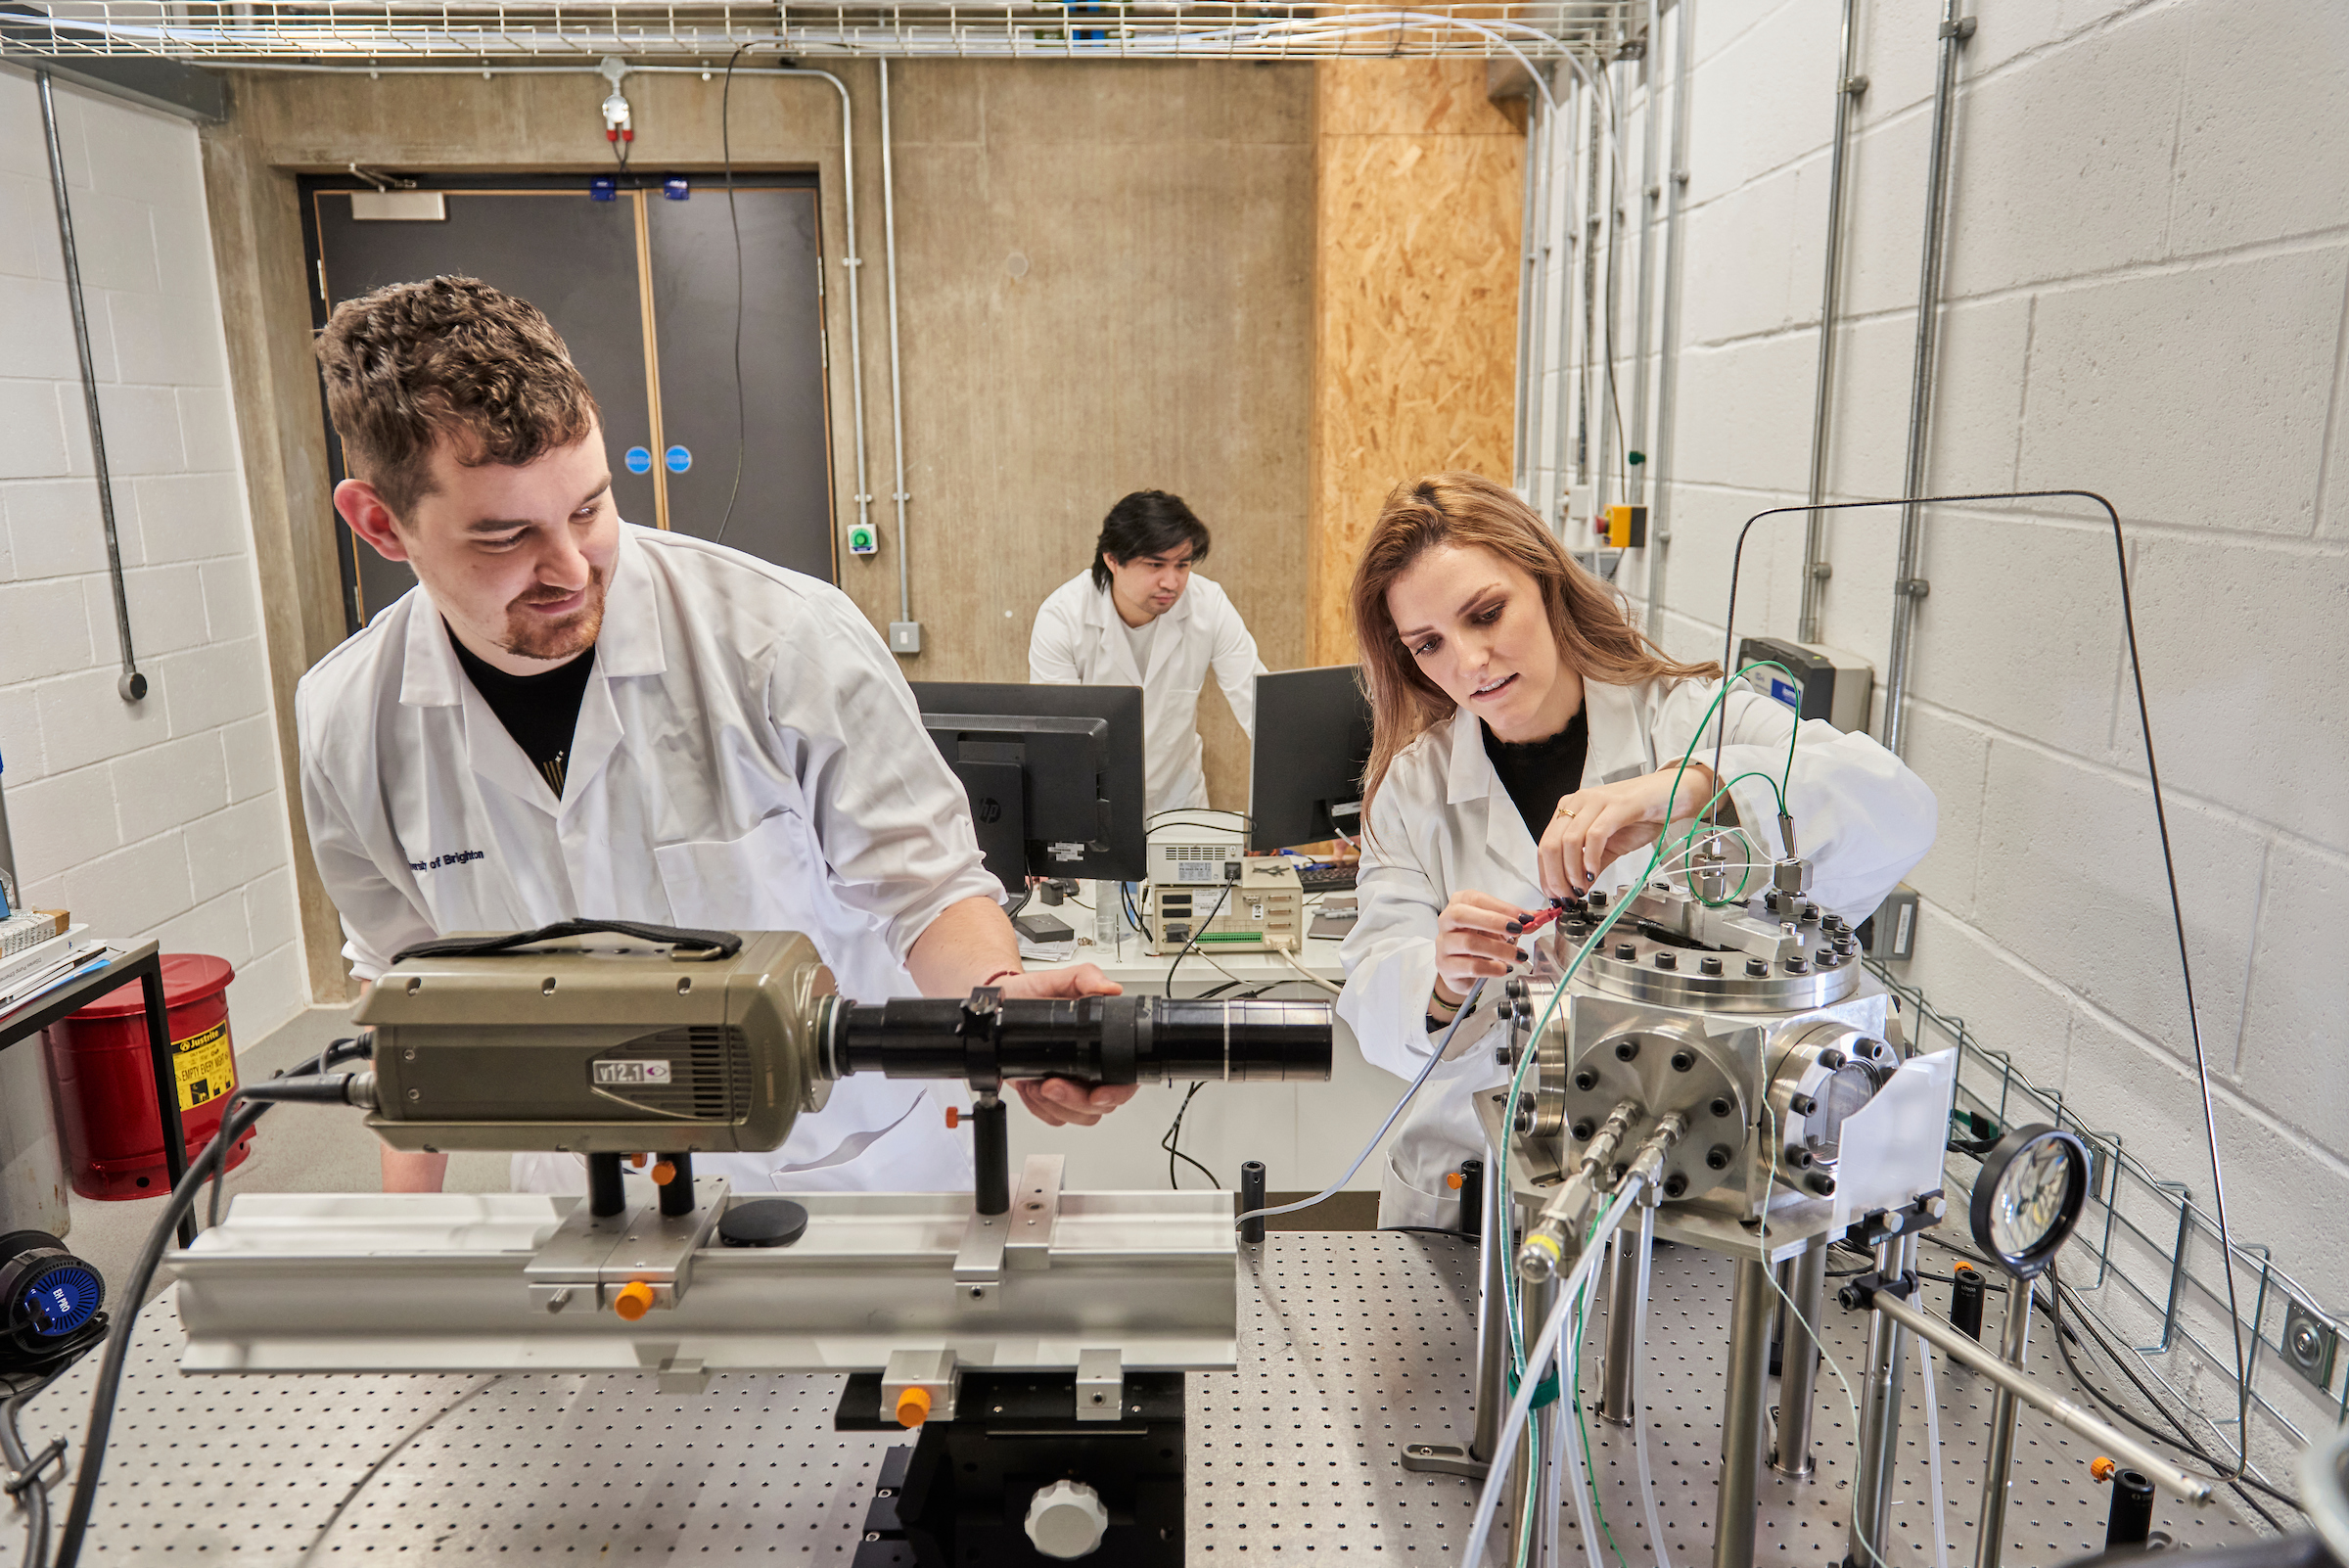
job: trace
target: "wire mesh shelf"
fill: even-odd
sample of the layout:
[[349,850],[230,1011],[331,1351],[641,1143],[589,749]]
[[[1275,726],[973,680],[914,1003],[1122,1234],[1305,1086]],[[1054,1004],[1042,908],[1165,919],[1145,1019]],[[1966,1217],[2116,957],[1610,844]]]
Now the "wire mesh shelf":
[[498,0],[494,3],[439,3],[436,0],[70,0],[42,8],[9,6],[0,18],[0,55],[145,55],[214,64],[410,65],[591,63],[604,56],[721,63],[739,48],[807,58],[854,56],[1065,59],[1470,57],[1544,61],[1570,53],[1615,59],[1635,27],[1631,0],[1509,0],[1403,9],[1363,3],[1260,5],[1218,0],[1133,0],[1129,3],[1054,3],[1050,0],[909,0],[860,5],[677,3],[673,0]]

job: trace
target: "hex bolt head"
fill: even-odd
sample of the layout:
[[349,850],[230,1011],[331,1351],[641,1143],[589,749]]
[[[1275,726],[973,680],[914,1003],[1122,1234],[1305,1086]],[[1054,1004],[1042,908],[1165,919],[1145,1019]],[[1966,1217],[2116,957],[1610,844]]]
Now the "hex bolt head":
[[1636,958],[1637,947],[1635,942],[1624,941],[1616,944],[1613,950],[1613,956],[1620,960],[1632,960]]
[[1797,1116],[1809,1117],[1817,1108],[1817,1101],[1811,1096],[1798,1092],[1789,1097],[1789,1110]]
[[1570,1130],[1573,1137],[1577,1142],[1588,1142],[1595,1131],[1595,1125],[1588,1118],[1576,1120]]
[[1684,1175],[1675,1172],[1667,1176],[1662,1184],[1663,1195],[1668,1199],[1677,1199],[1684,1195],[1688,1186],[1688,1181]]
[[1724,972],[1724,963],[1720,956],[1708,955],[1699,959],[1699,972],[1707,976],[1721,976]]
[[1705,1157],[1705,1163],[1710,1170],[1719,1171],[1727,1169],[1732,1157],[1732,1152],[1727,1145],[1715,1145],[1708,1150]]
[[1814,1171],[1806,1178],[1805,1184],[1813,1192],[1820,1196],[1830,1196],[1836,1191],[1836,1183],[1834,1177],[1826,1173]]
[[1592,890],[1587,897],[1588,907],[1593,911],[1603,911],[1607,904],[1608,897],[1605,892],[1598,890]]
[[1596,1087],[1599,1078],[1595,1071],[1586,1068],[1576,1072],[1572,1081],[1575,1088],[1580,1091],[1588,1092]]
[[1673,1053],[1670,1064],[1674,1071],[1683,1073],[1691,1071],[1695,1065],[1696,1059],[1694,1052],[1684,1047]]
[[1514,1130],[1520,1135],[1528,1133],[1534,1129],[1535,1114],[1531,1103],[1521,1103],[1517,1109],[1513,1123]]
[[1761,978],[1770,975],[1770,967],[1766,958],[1752,957],[1746,960],[1745,973],[1750,977]]
[[1788,974],[1799,975],[1809,972],[1810,965],[1807,959],[1800,954],[1788,956],[1783,962],[1783,967]]
[[1719,1120],[1730,1117],[1734,1110],[1732,1102],[1726,1096],[1713,1098],[1708,1107],[1710,1114]]
[[1820,912],[1817,904],[1805,903],[1802,907],[1800,919],[1804,923],[1817,923],[1820,916]]
[[1830,1072],[1836,1071],[1846,1065],[1847,1057],[1839,1049],[1829,1048],[1820,1052],[1818,1059],[1819,1066]]
[[1653,962],[1656,969],[1668,971],[1677,969],[1677,956],[1673,951],[1666,949],[1655,952]]
[[1808,1170],[1813,1163],[1813,1156],[1809,1150],[1799,1145],[1789,1145],[1785,1152],[1785,1162],[1796,1170]]
[[1639,1044],[1636,1038],[1628,1038],[1617,1041],[1613,1052],[1619,1061],[1630,1062],[1635,1059],[1639,1053]]

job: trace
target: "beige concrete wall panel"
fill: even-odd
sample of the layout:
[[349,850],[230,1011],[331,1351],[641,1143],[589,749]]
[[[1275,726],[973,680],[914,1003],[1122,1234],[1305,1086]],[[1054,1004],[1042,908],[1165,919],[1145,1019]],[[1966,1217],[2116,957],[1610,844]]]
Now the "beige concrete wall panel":
[[[1515,348],[1523,142],[1497,109],[1478,115],[1465,103],[1483,104],[1482,65],[1441,62],[1389,63],[1332,62],[1319,68],[1322,133],[1318,140],[1315,419],[1312,579],[1313,664],[1350,662],[1356,655],[1345,591],[1360,542],[1391,486],[1424,471],[1457,468],[1505,477],[1512,466]],[[1464,121],[1483,127],[1470,132],[1332,131],[1331,123],[1453,125]]]

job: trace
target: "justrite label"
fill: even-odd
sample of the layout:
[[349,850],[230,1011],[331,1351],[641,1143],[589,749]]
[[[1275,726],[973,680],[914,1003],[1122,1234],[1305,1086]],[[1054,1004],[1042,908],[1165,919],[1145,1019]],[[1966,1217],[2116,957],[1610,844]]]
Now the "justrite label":
[[604,1085],[630,1085],[665,1084],[670,1082],[670,1063],[666,1060],[644,1060],[640,1061],[598,1061],[593,1064],[593,1083]]

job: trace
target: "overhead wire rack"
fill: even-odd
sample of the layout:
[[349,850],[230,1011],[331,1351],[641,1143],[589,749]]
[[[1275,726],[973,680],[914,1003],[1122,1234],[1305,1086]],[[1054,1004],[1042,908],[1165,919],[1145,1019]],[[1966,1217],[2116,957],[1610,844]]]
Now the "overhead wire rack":
[[1611,51],[1627,33],[1633,0],[1509,0],[1481,4],[1241,4],[1216,0],[1134,0],[1130,3],[932,0],[861,5],[678,3],[674,0],[502,0],[491,4],[408,0],[71,0],[57,5],[0,5],[0,55],[146,56],[208,64],[362,66],[591,63],[603,57],[708,63],[749,46],[801,58],[1267,59],[1476,57],[1533,62]]

